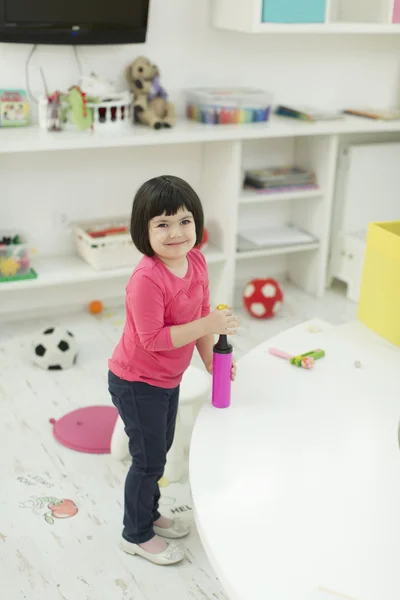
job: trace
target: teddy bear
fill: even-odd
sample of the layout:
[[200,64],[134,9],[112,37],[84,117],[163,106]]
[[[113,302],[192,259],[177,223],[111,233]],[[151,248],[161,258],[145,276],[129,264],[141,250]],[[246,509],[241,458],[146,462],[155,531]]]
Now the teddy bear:
[[175,106],[168,101],[168,96],[165,90],[160,84],[160,73],[158,67],[145,57],[141,56],[126,68],[126,77],[134,96],[133,108],[134,112],[133,119],[137,122],[144,124],[156,129],[167,128],[174,127],[176,120]]

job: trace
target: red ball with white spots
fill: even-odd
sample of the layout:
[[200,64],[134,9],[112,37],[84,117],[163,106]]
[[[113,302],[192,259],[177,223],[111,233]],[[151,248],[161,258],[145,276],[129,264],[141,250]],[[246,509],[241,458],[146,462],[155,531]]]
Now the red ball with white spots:
[[243,301],[245,307],[251,316],[261,319],[266,319],[275,316],[282,306],[283,298],[283,293],[278,283],[274,279],[268,278],[270,279],[255,279],[249,282],[245,287],[243,294]]

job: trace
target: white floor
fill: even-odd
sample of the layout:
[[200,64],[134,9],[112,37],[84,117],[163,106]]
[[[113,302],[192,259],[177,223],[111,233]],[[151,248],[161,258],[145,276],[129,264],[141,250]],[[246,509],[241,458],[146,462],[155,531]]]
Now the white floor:
[[[123,323],[123,309],[105,311],[101,317],[94,317],[84,312],[60,317],[56,324],[66,325],[78,338],[80,349],[78,365],[69,371],[43,371],[30,363],[31,341],[35,331],[53,325],[54,319],[2,325],[0,336],[0,442],[3,452],[0,461],[0,577],[1,597],[11,600],[221,600],[226,598],[202,548],[196,529],[185,541],[186,559],[182,565],[170,568],[156,567],[141,559],[123,555],[118,546],[121,525],[123,483],[127,465],[113,461],[109,455],[100,456],[76,453],[58,444],[53,437],[49,418],[57,419],[69,411],[82,406],[109,403],[106,382],[108,357],[120,334]],[[237,359],[260,341],[307,319],[317,316],[336,325],[355,318],[357,306],[344,300],[340,293],[329,292],[322,301],[317,301],[287,285],[285,303],[281,314],[269,322],[252,320],[241,311],[242,324],[241,333],[234,340]],[[163,488],[162,505],[165,514],[175,513],[193,523],[193,516],[189,485],[184,482]],[[57,501],[68,500],[62,506],[78,511],[73,517],[59,519],[53,505]]]

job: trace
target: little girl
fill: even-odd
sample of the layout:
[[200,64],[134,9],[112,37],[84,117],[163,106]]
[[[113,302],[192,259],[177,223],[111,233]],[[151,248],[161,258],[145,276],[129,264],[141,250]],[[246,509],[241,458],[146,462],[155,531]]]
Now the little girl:
[[[209,284],[206,262],[202,253],[193,247],[202,240],[204,220],[201,202],[190,185],[178,177],[162,176],[147,181],[138,191],[133,202],[131,221],[131,236],[136,247],[144,255],[132,275],[126,290],[126,322],[122,336],[109,362],[109,391],[123,421],[128,437],[132,463],[125,482],[124,527],[122,537],[122,546],[126,553],[141,555],[155,564],[168,565],[181,561],[185,556],[182,547],[172,543],[168,544],[163,538],[177,539],[188,535],[189,528],[177,519],[167,519],[158,512],[160,494],[158,483],[163,474],[167,453],[173,442],[179,395],[179,387],[183,374],[190,364],[195,345],[208,371],[212,373],[212,351],[215,334],[235,334],[239,322],[229,309],[210,313]],[[235,365],[232,370],[232,380],[236,370]]]

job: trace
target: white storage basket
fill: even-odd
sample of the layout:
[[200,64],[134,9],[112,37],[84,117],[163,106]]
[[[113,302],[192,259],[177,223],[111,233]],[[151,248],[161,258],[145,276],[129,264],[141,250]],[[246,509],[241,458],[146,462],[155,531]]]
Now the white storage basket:
[[[93,125],[96,130],[113,130],[119,127],[133,126],[132,111],[132,101],[130,93],[122,94],[120,100],[115,100],[107,102],[91,103],[87,102],[87,109],[93,110]],[[39,107],[38,111],[39,123],[40,128],[47,129],[47,107],[48,103],[46,97],[39,98]],[[72,123],[69,121],[63,124],[63,130],[72,131],[78,131]]]
[[[75,234],[75,241],[78,254],[89,264],[96,270],[118,269],[125,267],[130,267],[134,268],[142,257],[141,253],[137,250],[132,241],[129,231],[129,217],[120,217],[122,218],[106,219],[76,223],[73,225]],[[96,234],[116,228],[125,228],[127,232],[119,233],[108,233],[99,237]]]

